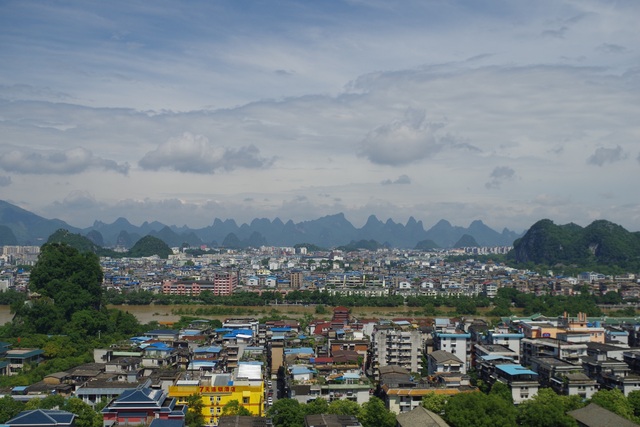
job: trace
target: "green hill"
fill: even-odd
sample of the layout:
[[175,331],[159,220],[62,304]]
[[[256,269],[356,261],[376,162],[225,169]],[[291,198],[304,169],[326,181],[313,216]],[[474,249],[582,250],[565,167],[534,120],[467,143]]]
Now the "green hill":
[[172,249],[162,240],[156,237],[148,235],[138,240],[130,250],[127,255],[131,257],[143,257],[157,255],[163,259],[167,259],[169,255],[173,254]]
[[94,253],[100,256],[108,256],[117,258],[124,257],[143,257],[157,255],[164,259],[168,258],[168,255],[173,253],[170,247],[163,241],[157,237],[149,236],[144,237],[138,240],[128,252],[116,252],[110,249],[104,248],[94,243],[89,238],[76,233],[72,233],[65,229],[59,229],[49,237],[47,243],[63,243],[76,249],[81,253],[88,252]]
[[514,242],[514,248],[510,257],[519,263],[532,263],[552,266],[560,264],[565,266],[572,265],[578,268],[590,269],[603,266],[623,269],[629,271],[635,271],[640,270],[640,233],[633,233],[628,231],[621,226],[605,220],[598,220],[583,228],[575,224],[557,225],[550,220],[544,219],[534,224],[523,237]]

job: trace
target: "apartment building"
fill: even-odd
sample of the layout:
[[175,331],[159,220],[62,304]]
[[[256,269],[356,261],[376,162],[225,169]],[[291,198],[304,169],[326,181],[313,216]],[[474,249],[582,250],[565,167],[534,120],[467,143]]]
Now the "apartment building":
[[424,336],[418,329],[404,329],[389,325],[377,325],[372,335],[371,346],[371,358],[373,371],[373,375],[377,378],[379,377],[379,368],[383,366],[394,365],[400,366],[405,368],[412,372],[419,372],[424,345]]

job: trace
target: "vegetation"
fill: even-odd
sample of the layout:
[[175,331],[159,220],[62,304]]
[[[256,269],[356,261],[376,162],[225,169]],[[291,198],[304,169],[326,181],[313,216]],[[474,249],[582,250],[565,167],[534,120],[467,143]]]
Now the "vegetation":
[[293,246],[297,249],[305,247],[308,252],[317,252],[326,251],[327,249],[321,247],[314,244],[308,243],[299,243]]
[[16,298],[11,308],[15,315],[13,321],[0,327],[0,337],[15,346],[30,348],[40,348],[44,350],[47,361],[37,366],[27,366],[20,375],[0,377],[0,386],[28,385],[41,380],[47,374],[66,370],[80,364],[93,361],[92,352],[94,348],[105,347],[118,341],[141,333],[145,330],[133,315],[117,310],[105,308],[101,285],[102,273],[97,255],[90,252],[82,253],[66,244],[52,243],[43,245],[38,261],[31,271],[30,291],[35,294],[28,301]]
[[337,247],[337,249],[342,251],[349,252],[357,251],[362,249],[364,250],[375,251],[382,248],[387,247],[374,240],[360,240],[358,241],[352,241],[346,245]]
[[156,255],[163,259],[167,259],[173,252],[169,246],[162,240],[156,237],[148,235],[138,240],[128,252],[128,256],[133,257],[144,257]]
[[509,255],[509,259],[520,265],[535,265],[552,267],[567,272],[585,270],[597,271],[607,274],[617,274],[627,271],[640,271],[640,232],[633,233],[616,224],[603,220],[595,221],[588,226],[583,228],[575,224],[555,225],[551,220],[545,219],[534,224],[523,237],[514,241],[514,249]]
[[511,393],[506,385],[496,382],[489,392],[478,392],[462,393],[451,396],[432,393],[422,398],[422,406],[442,416],[453,427],[497,426],[510,427],[520,426],[537,427],[578,427],[577,421],[566,413],[582,407],[590,403],[594,403],[636,423],[640,422],[640,391],[632,391],[627,398],[618,390],[601,390],[595,393],[590,400],[585,401],[578,396],[570,396],[558,395],[550,388],[543,388],[538,391],[537,395],[515,407],[512,402]]
[[204,404],[201,395],[197,394],[191,394],[186,398],[188,409],[187,413],[185,417],[185,423],[187,427],[199,427],[205,424],[205,420],[202,411],[204,408]]
[[306,404],[300,404],[296,399],[279,399],[267,410],[267,416],[271,417],[275,427],[300,427],[304,426],[304,419],[305,415],[322,414],[351,415],[356,417],[364,427],[395,427],[396,423],[396,419],[395,414],[387,410],[382,400],[372,396],[369,401],[359,406],[356,402],[344,400],[336,400],[329,403],[324,398],[318,398]]

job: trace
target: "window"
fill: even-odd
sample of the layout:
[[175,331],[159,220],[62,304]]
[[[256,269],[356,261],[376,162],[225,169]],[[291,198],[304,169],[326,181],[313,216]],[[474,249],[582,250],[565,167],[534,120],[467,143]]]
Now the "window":
[[249,404],[250,402],[250,398],[248,397],[243,397],[243,402],[241,403],[245,404]]

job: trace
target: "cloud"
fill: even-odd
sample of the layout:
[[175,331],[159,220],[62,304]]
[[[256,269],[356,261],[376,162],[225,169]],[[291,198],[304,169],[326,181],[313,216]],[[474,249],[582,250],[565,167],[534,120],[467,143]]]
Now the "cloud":
[[105,159],[94,155],[91,151],[81,147],[77,147],[66,150],[46,150],[24,149],[14,149],[0,154],[0,167],[6,171],[27,174],[52,174],[69,175],[78,174],[93,169],[98,169],[117,172],[124,175],[128,175],[129,167],[128,163],[119,164],[113,160]]
[[593,154],[587,159],[587,163],[593,165],[602,166],[606,163],[613,163],[618,162],[625,159],[627,155],[623,150],[621,146],[618,145],[614,148],[607,148],[603,147],[597,148]]
[[444,125],[440,123],[428,122],[424,110],[409,109],[406,113],[404,118],[379,127],[370,132],[361,143],[358,154],[376,164],[398,166],[421,161],[434,155],[443,149],[444,143],[436,136],[436,132]]
[[230,171],[239,168],[257,169],[269,166],[273,163],[274,159],[261,158],[259,149],[253,145],[244,146],[237,149],[218,147],[211,143],[207,137],[186,132],[181,137],[169,139],[166,143],[160,144],[157,149],[147,152],[139,162],[140,167],[147,170],[170,169],[181,172],[186,172],[206,174],[212,174],[219,170]]
[[4,187],[10,185],[12,182],[12,180],[10,176],[0,176],[0,187]]
[[565,37],[565,35],[569,29],[567,26],[562,26],[562,27],[555,29],[546,30],[541,33],[542,36],[557,38],[561,39]]
[[624,53],[628,50],[625,47],[617,44],[608,43],[604,43],[597,48],[599,51],[607,53],[613,53],[615,54],[620,53]]
[[504,182],[511,180],[515,177],[515,171],[511,168],[507,166],[501,166],[494,168],[490,175],[490,180],[484,185],[488,189],[499,189]]
[[403,185],[410,184],[411,180],[409,176],[405,175],[401,175],[395,180],[387,179],[381,182],[381,185]]

